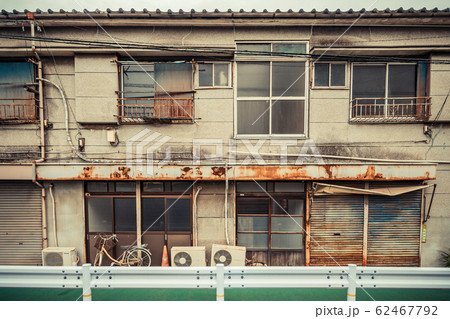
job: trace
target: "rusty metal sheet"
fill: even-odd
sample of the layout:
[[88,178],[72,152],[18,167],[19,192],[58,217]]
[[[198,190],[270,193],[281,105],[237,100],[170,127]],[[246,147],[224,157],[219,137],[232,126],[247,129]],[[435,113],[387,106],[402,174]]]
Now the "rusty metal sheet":
[[416,191],[411,193],[394,197],[376,196],[369,196],[369,213],[368,236],[368,255],[367,266],[397,266],[401,267],[412,266],[420,266],[420,240],[421,218],[421,209],[422,191]]
[[40,188],[30,182],[0,182],[0,265],[42,265],[41,255],[42,245],[42,216],[41,193]]
[[[436,165],[310,165],[288,166],[228,166],[227,171],[229,180],[334,180],[357,181],[382,181],[427,180],[436,179]],[[46,164],[37,166],[37,180],[44,180],[197,180],[225,180],[225,166],[194,166],[171,165],[159,167],[155,166],[149,170],[145,167],[121,165],[58,165]]]
[[353,264],[362,265],[363,261],[363,234],[364,212],[364,198],[361,194],[356,196],[344,196],[320,197],[314,198],[311,205],[310,220],[310,266],[333,266]]

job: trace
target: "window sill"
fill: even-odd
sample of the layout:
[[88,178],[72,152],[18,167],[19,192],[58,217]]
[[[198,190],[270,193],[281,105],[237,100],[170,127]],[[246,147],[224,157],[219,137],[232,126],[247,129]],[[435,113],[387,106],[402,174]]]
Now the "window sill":
[[303,134],[304,135],[292,135],[280,136],[256,135],[242,135],[234,136],[233,139],[236,140],[262,140],[260,139],[269,140],[305,140],[309,138],[307,136]]
[[209,87],[210,86],[206,87],[196,87],[196,90],[203,90],[220,89],[233,89],[233,87],[229,86],[213,86]]
[[311,87],[312,90],[350,90],[350,88],[348,87]]

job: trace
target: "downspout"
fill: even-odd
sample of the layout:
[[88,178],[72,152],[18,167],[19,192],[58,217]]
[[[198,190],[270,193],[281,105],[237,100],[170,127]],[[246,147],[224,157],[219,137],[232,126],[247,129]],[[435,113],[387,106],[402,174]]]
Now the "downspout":
[[56,219],[55,200],[53,194],[53,184],[50,184],[49,187],[50,194],[52,199],[52,203],[53,219],[53,223],[54,239],[55,243],[54,247],[58,247],[57,233],[56,220]]
[[[37,181],[36,164],[40,163],[45,161],[45,138],[44,115],[43,86],[42,80],[39,80],[39,90],[39,109],[40,131],[40,140],[41,156],[39,159],[32,162],[33,178],[32,182],[36,184],[41,190],[41,200],[42,222],[42,244],[44,249],[48,247],[47,223],[46,196],[45,187]],[[43,74],[42,69],[42,62],[36,50],[34,38],[35,36],[35,24],[34,17],[31,12],[30,18],[31,35],[33,39],[31,44],[32,46],[32,51],[36,57],[37,63],[33,61],[34,64],[37,64],[38,68],[38,79],[42,78]]]
[[227,245],[230,245],[229,241],[228,230],[228,188],[228,164],[229,163],[225,162],[225,201],[224,207],[225,225],[225,231],[226,241]]
[[41,188],[41,194],[42,224],[42,239],[43,247],[44,249],[48,247],[47,226],[47,219],[46,202],[46,198],[45,187],[36,180],[37,179],[36,170],[36,161],[32,162],[33,178],[32,182],[36,184],[37,186]]
[[[43,89],[43,83],[42,79],[43,75],[42,68],[42,62],[36,50],[34,38],[35,36],[35,20],[30,20],[31,31],[31,35],[33,39],[31,43],[32,47],[32,51],[36,57],[38,68],[39,102],[39,113],[40,127],[41,149],[41,158],[35,161],[39,163],[45,161],[45,139],[44,112]],[[30,16],[30,19],[35,19],[34,16]]]
[[194,224],[193,222],[194,230],[193,228],[194,238],[194,246],[198,246],[198,230],[197,203],[197,197],[202,188],[203,187],[199,186],[198,185],[197,190],[194,194],[193,205],[193,218]]

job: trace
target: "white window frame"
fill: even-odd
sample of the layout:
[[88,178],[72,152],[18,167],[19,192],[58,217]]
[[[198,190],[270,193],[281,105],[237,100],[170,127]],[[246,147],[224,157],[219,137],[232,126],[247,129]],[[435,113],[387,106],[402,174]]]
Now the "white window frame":
[[[312,83],[311,87],[314,89],[347,89],[349,88],[348,79],[348,63],[346,62],[342,62],[326,61],[328,62],[322,61],[324,62],[315,62],[314,65],[314,69],[312,73]],[[318,64],[329,64],[329,73],[328,86],[316,86],[315,83],[315,66]],[[344,85],[342,86],[332,86],[331,83],[331,65],[334,64],[332,65],[341,64],[345,65],[344,78]]]
[[[233,63],[224,61],[225,62],[211,61],[204,61],[200,62],[197,62],[196,65],[195,69],[196,73],[195,80],[195,89],[217,89],[228,88],[232,88],[232,64]],[[214,75],[215,77],[214,66],[217,64],[226,64],[228,67],[228,85],[224,86],[214,85]],[[199,66],[203,64],[212,64],[213,69],[212,72],[212,86],[201,86],[200,83],[200,73]]]
[[[233,67],[236,71],[233,75],[233,83],[236,83],[233,87],[234,97],[234,139],[307,139],[309,132],[309,79],[310,61],[305,57],[295,57],[263,56],[251,56],[247,55],[241,56],[235,54],[234,64]],[[272,130],[272,112],[270,108],[269,112],[269,134],[238,134],[237,127],[237,101],[269,101],[270,107],[271,108],[270,102],[273,100],[304,100],[304,134],[271,134]],[[305,95],[302,97],[272,97],[272,62],[305,62],[305,72],[304,76],[305,82]],[[237,88],[238,84],[237,73],[237,62],[269,62],[270,66],[270,72],[269,97],[237,97]],[[269,41],[242,41],[236,42],[236,50],[238,44],[269,44],[272,52],[272,44],[306,44],[306,55],[309,51],[309,41]]]

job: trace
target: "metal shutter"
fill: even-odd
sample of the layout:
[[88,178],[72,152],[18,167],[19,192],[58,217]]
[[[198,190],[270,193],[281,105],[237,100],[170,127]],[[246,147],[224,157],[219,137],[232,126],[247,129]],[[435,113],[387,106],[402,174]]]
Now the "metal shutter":
[[310,250],[310,266],[323,266],[327,265],[334,266],[340,265],[345,266],[351,263],[361,265],[363,260],[363,232],[364,210],[364,196],[323,196],[321,197],[314,197],[311,207],[310,224],[310,235],[311,239]]
[[0,265],[41,265],[42,235],[42,219],[41,192],[40,188],[30,182],[0,182]]
[[420,259],[419,255],[420,249],[421,207],[422,191],[417,191],[395,197],[377,196],[369,196],[368,250],[368,266],[420,266]]

